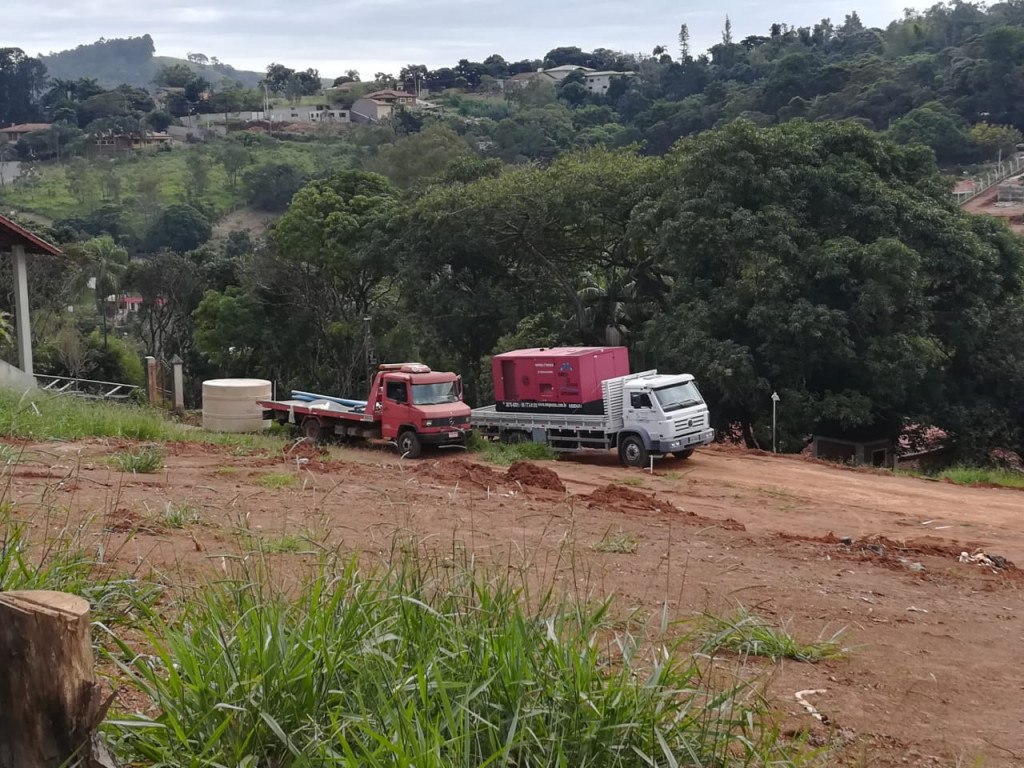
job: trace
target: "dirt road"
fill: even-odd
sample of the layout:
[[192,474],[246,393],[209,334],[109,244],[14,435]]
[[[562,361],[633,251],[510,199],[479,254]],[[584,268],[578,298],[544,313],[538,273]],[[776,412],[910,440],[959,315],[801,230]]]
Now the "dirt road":
[[[833,765],[934,766],[1024,766],[1024,575],[1015,568],[999,569],[957,562],[960,549],[981,549],[1024,564],[1024,493],[1013,490],[966,488],[870,471],[856,472],[795,459],[714,448],[698,451],[690,461],[658,464],[654,474],[619,468],[611,456],[518,467],[515,476],[458,454],[439,454],[404,463],[387,451],[332,448],[327,456],[307,448],[270,454],[182,443],[168,446],[167,469],[154,475],[121,475],[102,460],[124,443],[84,441],[66,444],[29,445],[0,480],[16,517],[29,522],[37,539],[80,528],[83,545],[103,547],[114,568],[170,580],[191,580],[218,567],[224,557],[252,550],[255,539],[281,551],[280,567],[302,569],[310,558],[283,541],[342,547],[374,558],[408,545],[440,555],[467,551],[497,567],[527,569],[535,581],[596,598],[615,594],[617,611],[657,616],[666,603],[674,617],[687,620],[703,612],[725,615],[742,605],[810,639],[844,629],[847,659],[813,664],[733,659],[736,676],[762,680],[787,732],[809,730],[812,742],[834,748]],[[826,690],[813,701],[833,723],[827,728],[809,717],[792,695],[805,688]],[[188,511],[170,524],[167,511]]]

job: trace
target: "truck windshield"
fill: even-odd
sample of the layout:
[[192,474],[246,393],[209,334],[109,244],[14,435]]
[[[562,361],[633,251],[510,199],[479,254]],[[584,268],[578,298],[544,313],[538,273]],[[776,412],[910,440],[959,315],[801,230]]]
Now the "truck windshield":
[[691,381],[683,383],[653,390],[655,395],[664,412],[669,412],[704,403],[695,384]]
[[458,401],[458,396],[454,381],[430,384],[412,384],[412,402],[416,405],[429,405],[453,403]]

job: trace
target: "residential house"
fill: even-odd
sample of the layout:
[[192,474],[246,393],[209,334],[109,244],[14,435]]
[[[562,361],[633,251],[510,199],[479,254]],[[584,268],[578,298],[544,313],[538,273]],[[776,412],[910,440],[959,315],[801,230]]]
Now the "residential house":
[[561,66],[539,70],[542,75],[554,82],[560,82],[573,73],[579,71],[585,74],[595,71],[591,68],[575,65],[559,65]]
[[32,132],[49,130],[52,124],[44,123],[26,123],[24,124],[12,125],[6,128],[0,128],[0,141],[7,141],[11,143],[16,143],[25,135]]
[[365,94],[364,98],[383,102],[390,105],[395,106],[415,107],[417,103],[417,96],[411,93],[387,89],[373,92]]
[[377,122],[389,119],[392,114],[393,105],[382,100],[368,98],[364,97],[356,100],[352,105],[351,114],[353,121],[362,123],[373,122]]
[[94,134],[92,137],[93,151],[104,154],[153,149],[173,141],[172,137],[168,134],[163,132],[148,132],[141,134],[120,134],[110,131]]
[[607,92],[613,77],[635,77],[637,73],[629,72],[607,71],[599,71],[586,67],[574,65],[563,65],[547,69],[540,69],[535,72],[528,72],[517,74],[505,81],[505,86],[513,88],[523,88],[532,82],[539,81],[546,81],[555,84],[560,83],[572,74],[578,72],[584,76],[584,84],[591,93],[603,94]]
[[632,78],[638,76],[633,72],[605,71],[589,71],[585,73],[584,84],[587,88],[589,92],[601,95],[606,94],[613,78],[621,77]]

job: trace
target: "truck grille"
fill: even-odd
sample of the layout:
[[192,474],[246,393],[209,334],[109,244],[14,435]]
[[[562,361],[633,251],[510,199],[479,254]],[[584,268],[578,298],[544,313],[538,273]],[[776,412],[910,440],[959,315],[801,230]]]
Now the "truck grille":
[[706,427],[707,421],[707,414],[699,414],[689,418],[676,420],[674,423],[675,435],[680,436],[687,434],[699,429]]
[[467,414],[466,416],[456,416],[430,419],[426,421],[425,426],[430,427],[461,426],[470,423],[470,418]]

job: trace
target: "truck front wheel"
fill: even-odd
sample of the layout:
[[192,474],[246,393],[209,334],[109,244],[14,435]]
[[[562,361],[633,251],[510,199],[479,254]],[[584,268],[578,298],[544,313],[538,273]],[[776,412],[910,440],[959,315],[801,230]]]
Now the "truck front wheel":
[[629,435],[621,441],[619,448],[619,457],[622,464],[627,467],[643,468],[648,465],[649,455],[642,439],[636,435]]
[[406,430],[399,435],[397,443],[398,452],[401,456],[409,458],[418,458],[421,454],[422,446],[417,434],[411,430]]

